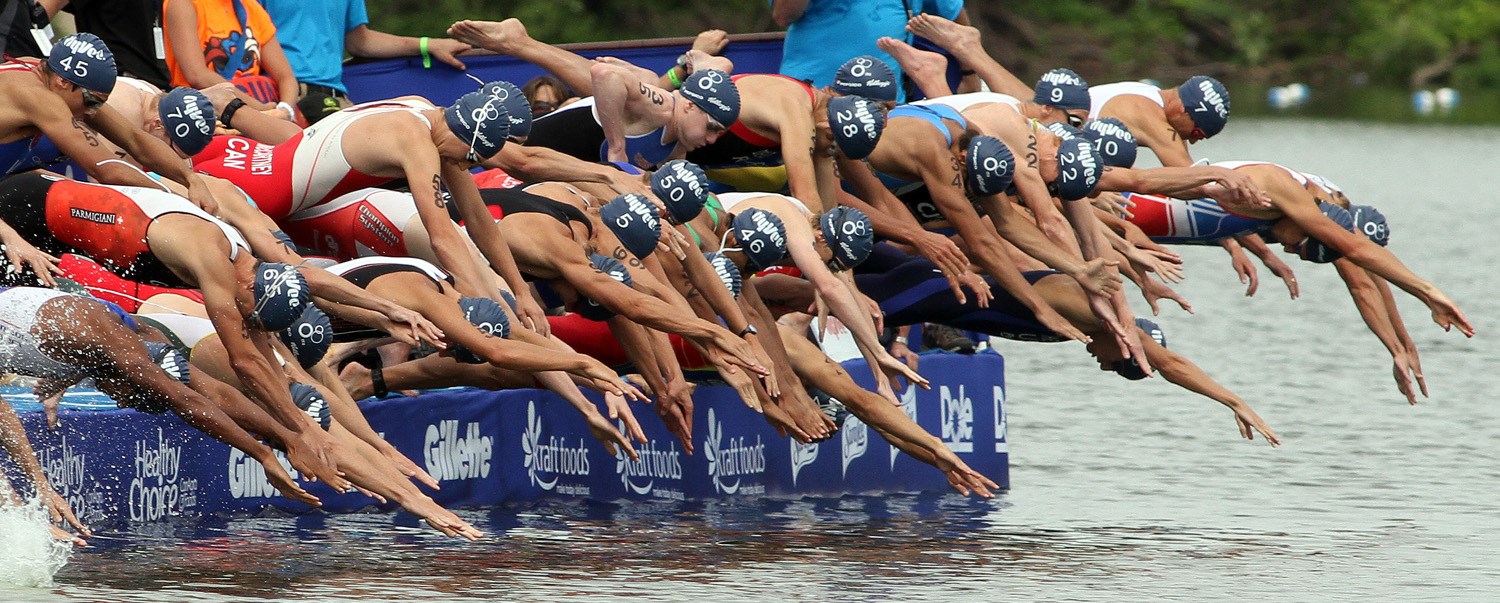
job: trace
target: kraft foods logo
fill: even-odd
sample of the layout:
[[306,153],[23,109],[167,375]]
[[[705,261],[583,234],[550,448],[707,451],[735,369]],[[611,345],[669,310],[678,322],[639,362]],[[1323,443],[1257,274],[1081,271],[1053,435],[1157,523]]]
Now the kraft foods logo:
[[468,422],[462,432],[458,420],[442,420],[435,424],[430,424],[426,429],[423,448],[425,469],[438,481],[462,480],[485,478],[490,474],[494,437],[481,435],[479,422]]
[[[280,492],[269,481],[261,464],[237,448],[231,448],[228,460],[228,479],[230,495],[234,499],[251,498],[266,498],[280,496]],[[276,460],[293,480],[301,480],[302,477],[293,467],[283,451],[275,451]]]
[[[917,403],[916,386],[913,384],[908,384],[907,388],[900,394],[899,399],[901,403],[901,409],[913,422],[917,422]],[[891,446],[889,459],[891,468],[894,469],[895,461],[901,451],[895,446]]]
[[716,417],[715,410],[711,408],[708,414],[708,436],[704,442],[705,459],[709,461],[708,472],[717,492],[727,494],[764,494],[766,488],[760,484],[742,484],[742,480],[752,475],[763,475],[766,465],[764,444],[757,435],[754,444],[749,444],[744,437],[725,438],[723,425]]
[[[656,480],[676,481],[679,485],[683,475],[681,459],[682,453],[676,446],[676,442],[669,440],[666,449],[661,448],[654,438],[636,449],[640,461],[632,461],[622,449],[616,456],[616,470],[625,489],[638,495],[646,495],[669,500],[684,500],[684,493],[679,489],[665,487]],[[626,427],[621,420],[617,426],[623,434]]]
[[801,470],[817,460],[820,447],[818,443],[803,444],[794,439],[789,438],[792,480],[793,485],[795,486]]
[[869,427],[853,415],[846,417],[843,426],[840,430],[841,437],[842,463],[842,475],[847,479],[847,471],[852,461],[862,456],[867,452],[869,437]]
[[158,427],[155,439],[137,440],[135,444],[134,474],[130,483],[128,493],[128,509],[131,521],[154,521],[196,506],[197,494],[197,480],[179,480],[182,456],[182,448],[169,441],[165,436],[162,428]]
[[522,433],[523,466],[527,471],[532,484],[548,491],[555,489],[563,493],[588,495],[587,490],[559,488],[558,483],[562,475],[588,476],[591,468],[585,444],[580,437],[577,447],[570,447],[560,437],[552,436],[543,441],[542,436],[543,425],[540,416],[536,414],[535,401],[530,401],[528,405],[526,430]]
[[942,416],[942,440],[955,452],[973,452],[974,412],[972,400],[965,394],[965,386],[959,385],[957,396],[953,396],[948,386],[940,386],[940,397]]

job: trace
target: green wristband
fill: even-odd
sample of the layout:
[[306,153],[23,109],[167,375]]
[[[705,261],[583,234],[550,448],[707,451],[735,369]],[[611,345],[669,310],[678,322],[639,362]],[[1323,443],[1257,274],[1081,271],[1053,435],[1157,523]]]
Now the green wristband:
[[675,88],[679,88],[683,85],[676,73],[676,65],[675,67],[670,68],[666,75]]
[[425,69],[430,69],[432,65],[431,56],[429,50],[429,45],[430,37],[424,36],[419,38],[419,50],[422,57],[422,64]]

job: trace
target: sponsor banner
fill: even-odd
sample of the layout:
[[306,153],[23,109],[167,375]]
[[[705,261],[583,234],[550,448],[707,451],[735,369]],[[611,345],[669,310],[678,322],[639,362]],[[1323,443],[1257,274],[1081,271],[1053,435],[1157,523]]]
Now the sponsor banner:
[[[801,445],[783,437],[724,386],[704,386],[697,389],[691,455],[644,403],[633,407],[650,441],[637,447],[639,461],[609,454],[590,434],[580,415],[562,399],[542,390],[485,391],[468,389],[429,391],[419,397],[364,401],[361,405],[374,429],[440,482],[443,489],[430,494],[445,507],[475,507],[548,497],[585,497],[597,500],[661,500],[949,490],[944,475],[890,446],[879,434],[851,415],[839,433],[823,443]],[[123,410],[74,410],[101,406],[64,404],[59,431],[47,430],[42,411],[23,396],[5,395],[15,404],[49,479],[86,522],[101,526],[129,522],[150,522],[183,515],[257,513],[270,506],[297,514],[310,508],[283,498],[271,485],[261,464],[189,427],[172,415],[151,415]],[[932,381],[933,390],[908,389],[900,392],[904,411],[978,470],[1008,488],[1002,358],[994,353],[969,356],[939,354],[923,356],[922,372]],[[353,512],[378,505],[358,493],[336,494],[319,482],[303,485],[323,500],[326,512]],[[862,361],[851,361],[846,368],[865,387],[873,383]],[[294,478],[300,477],[283,455],[277,454],[278,463]],[[18,477],[13,466],[6,466],[7,475]]]

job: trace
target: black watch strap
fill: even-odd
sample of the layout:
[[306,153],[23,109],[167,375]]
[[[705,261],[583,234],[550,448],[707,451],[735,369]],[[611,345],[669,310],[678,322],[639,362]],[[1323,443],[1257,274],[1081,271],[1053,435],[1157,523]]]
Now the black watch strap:
[[219,122],[226,128],[233,129],[231,123],[233,115],[241,108],[246,105],[245,101],[239,98],[235,98],[229,102],[219,116]]
[[758,331],[753,324],[747,324],[747,326],[739,332],[737,334],[738,336],[743,337],[749,334],[757,334]]

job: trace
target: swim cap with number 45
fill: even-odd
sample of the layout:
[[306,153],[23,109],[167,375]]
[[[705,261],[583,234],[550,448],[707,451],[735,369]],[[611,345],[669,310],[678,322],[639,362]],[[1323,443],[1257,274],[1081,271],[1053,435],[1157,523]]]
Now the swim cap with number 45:
[[78,33],[64,37],[54,45],[47,59],[49,69],[67,81],[88,91],[108,94],[113,90],[117,76],[117,69],[112,52],[100,38],[90,33]]

